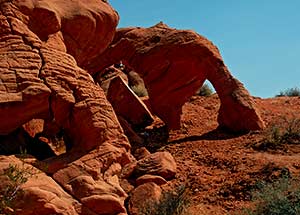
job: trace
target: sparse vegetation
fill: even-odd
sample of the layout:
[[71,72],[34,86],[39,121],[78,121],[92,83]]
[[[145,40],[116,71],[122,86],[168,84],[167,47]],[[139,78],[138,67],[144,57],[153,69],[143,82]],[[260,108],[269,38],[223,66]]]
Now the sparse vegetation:
[[295,97],[300,96],[300,89],[297,87],[293,87],[295,88],[290,88],[284,91],[282,91],[277,95],[275,96],[278,97],[284,97],[282,96]]
[[272,183],[261,183],[260,189],[253,193],[253,199],[256,206],[252,209],[248,209],[244,210],[241,214],[246,215],[300,215],[300,185],[298,180],[294,180],[286,176]]
[[17,165],[9,164],[9,167],[2,172],[2,177],[5,177],[8,181],[8,185],[4,187],[0,191],[0,214],[3,214],[10,215],[14,214],[14,206],[15,200],[23,194],[23,191],[21,190],[21,186],[27,182],[29,178],[33,176],[34,172],[32,168],[24,166],[24,162],[22,160],[22,164],[21,166]]
[[188,193],[186,186],[182,185],[183,186],[179,186],[176,190],[172,190],[170,191],[165,193],[162,198],[158,204],[149,204],[149,205],[145,210],[143,214],[144,215],[188,215],[186,209],[190,201]]
[[203,96],[209,96],[213,94],[213,90],[211,88],[208,84],[204,84],[196,93],[196,95]]
[[265,136],[262,140],[252,146],[256,149],[262,150],[273,149],[278,149],[282,148],[285,144],[300,144],[300,119],[297,118],[287,119],[286,118],[281,120],[277,123],[269,127],[265,130]]

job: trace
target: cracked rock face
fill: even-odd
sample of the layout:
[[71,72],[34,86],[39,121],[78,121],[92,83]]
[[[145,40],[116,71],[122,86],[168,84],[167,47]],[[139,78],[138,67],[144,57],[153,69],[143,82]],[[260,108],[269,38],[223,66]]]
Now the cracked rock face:
[[125,28],[117,30],[113,43],[109,47],[105,52],[101,54],[93,61],[84,67],[92,74],[102,70],[108,66],[121,61],[127,66],[134,69],[143,79],[146,87],[148,91],[151,110],[163,120],[171,130],[180,128],[180,117],[183,105],[203,84],[206,79],[210,81],[214,87],[221,101],[221,106],[219,112],[218,121],[220,126],[233,131],[247,131],[260,129],[264,126],[254,102],[248,92],[240,82],[232,76],[225,65],[217,48],[210,41],[194,32],[189,30],[179,30],[170,28],[162,23],[149,28]]

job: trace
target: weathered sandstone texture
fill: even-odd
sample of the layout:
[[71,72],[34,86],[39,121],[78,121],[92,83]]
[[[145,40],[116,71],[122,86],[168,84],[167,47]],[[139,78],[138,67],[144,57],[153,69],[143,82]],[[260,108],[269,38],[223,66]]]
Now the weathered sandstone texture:
[[[33,119],[41,119],[63,131],[65,135],[69,137],[72,144],[71,151],[64,155],[50,159],[41,164],[52,178],[42,174],[37,182],[33,178],[24,185],[26,199],[37,203],[30,205],[25,202],[20,207],[16,214],[112,214],[125,213],[124,202],[127,194],[120,187],[117,175],[121,168],[132,160],[128,150],[130,146],[117,119],[112,107],[107,100],[103,91],[86,71],[79,67],[80,63],[87,61],[103,51],[112,40],[118,20],[118,15],[108,4],[102,1],[36,1],[32,0],[24,1],[0,1],[0,134],[4,135],[9,133]],[[33,188],[27,189],[32,180]],[[14,160],[10,163],[21,163]],[[34,211],[35,207],[42,211]]]
[[[96,85],[88,73],[77,66],[79,62],[89,59],[104,50],[112,39],[118,19],[117,15],[107,3],[95,1],[84,3],[80,1],[70,1],[70,4],[59,1],[2,1],[0,20],[1,25],[0,44],[0,78],[1,82],[0,89],[0,134],[7,134],[23,124],[34,118],[42,118],[58,125],[64,130],[71,139],[75,149],[87,151],[106,141],[120,140],[120,145],[127,145],[127,141],[120,127],[111,105],[107,101],[102,89]],[[92,25],[84,25],[87,29],[76,29],[83,21]],[[95,35],[101,36],[100,42]]]

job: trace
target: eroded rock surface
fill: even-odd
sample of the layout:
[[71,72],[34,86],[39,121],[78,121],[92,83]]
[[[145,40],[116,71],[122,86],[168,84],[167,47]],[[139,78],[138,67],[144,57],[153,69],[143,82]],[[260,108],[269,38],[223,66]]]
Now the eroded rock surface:
[[[109,144],[104,143],[96,149],[85,155],[79,159],[60,169],[54,173],[53,177],[63,188],[80,202],[87,208],[88,208],[96,214],[113,214],[126,213],[126,210],[124,206],[124,202],[127,197],[126,192],[120,187],[118,175],[120,174],[122,166],[123,166],[132,160],[131,159],[126,150]],[[47,163],[50,169],[55,164],[56,160],[50,161]],[[62,160],[62,164],[66,163]]]
[[[124,165],[132,161],[129,152],[130,145],[115,115],[112,107],[107,100],[103,91],[93,80],[89,74],[78,66],[104,50],[112,40],[118,20],[118,15],[105,1],[40,1],[30,0],[22,1],[0,1],[0,135],[8,134],[32,119],[44,119],[48,127],[55,127],[69,137],[72,144],[71,151],[61,156],[52,158],[42,163],[35,164],[48,173],[54,179],[48,178],[44,173],[43,183],[35,182],[35,189],[25,198],[34,201],[42,200],[35,204],[25,205],[26,201],[20,207],[24,211],[17,214],[33,214],[26,211],[38,207],[42,211],[38,214],[80,214],[85,215],[125,213],[124,202],[127,194],[123,191],[118,182],[117,174]],[[47,186],[65,190],[66,199],[61,193],[44,191],[45,184],[51,179]],[[80,205],[75,207],[74,202]]]
[[147,174],[142,176],[138,178],[137,177],[136,183],[137,185],[141,185],[143,184],[152,182],[158,185],[162,185],[167,183],[167,182],[163,177],[156,175],[149,175]]
[[118,15],[106,1],[91,0],[87,1],[79,0],[72,1],[44,0],[13,0],[12,2],[25,14],[28,16],[27,21],[29,29],[37,35],[41,40],[46,41],[48,40],[50,35],[61,32],[67,52],[75,58],[79,66],[80,66],[104,51],[112,40],[119,19]]
[[83,66],[92,74],[107,67],[108,66],[121,61],[126,65],[134,69],[144,80],[149,96],[151,107],[154,113],[160,117],[167,124],[170,129],[178,129],[180,126],[180,118],[183,104],[202,86],[203,82],[207,79],[212,83],[218,94],[221,101],[221,106],[219,112],[218,121],[220,126],[235,131],[245,131],[261,129],[264,125],[253,101],[248,92],[240,82],[232,76],[225,65],[217,48],[210,41],[194,32],[189,30],[179,30],[170,28],[162,23],[149,28],[127,28],[119,29],[116,34],[113,42],[105,52],[93,60]]
[[145,157],[137,162],[137,166],[135,167],[134,174],[138,176],[140,176],[146,174],[158,175],[166,179],[171,179],[175,176],[176,172],[176,167],[177,169],[176,163],[172,155],[168,152],[157,152],[152,154]]
[[[72,35],[75,43],[84,47],[78,50],[83,51],[89,58],[89,45],[80,41],[86,39],[87,35],[98,33],[104,37],[100,44],[91,39],[90,43],[94,43],[95,53],[101,52],[109,43],[113,36],[115,26],[117,22],[117,15],[105,2],[91,1],[83,5],[81,1],[75,2],[70,0],[70,5],[56,1],[1,1],[0,66],[1,70],[0,101],[0,116],[2,120],[0,127],[0,134],[7,134],[33,118],[49,118],[64,129],[73,142],[75,148],[88,151],[106,140],[119,139],[126,143],[125,138],[111,106],[107,101],[103,92],[99,86],[95,85],[93,80],[88,73],[77,66],[76,60],[80,62],[80,57],[73,53],[69,36]],[[78,26],[77,21],[83,16],[87,23],[94,22],[93,28],[71,34],[67,29],[69,25]],[[33,22],[38,18],[43,21],[39,23]],[[35,25],[42,25],[45,21],[43,28],[39,28]],[[49,29],[44,32],[39,32],[39,29]],[[75,60],[68,52],[75,55]],[[59,26],[53,28],[54,22]],[[46,23],[52,23],[45,28]],[[97,25],[101,30],[97,31]]]

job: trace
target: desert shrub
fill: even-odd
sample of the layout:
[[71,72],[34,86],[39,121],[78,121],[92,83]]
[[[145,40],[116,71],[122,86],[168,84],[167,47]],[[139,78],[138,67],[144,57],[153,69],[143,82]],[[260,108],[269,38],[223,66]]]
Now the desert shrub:
[[271,149],[275,149],[282,148],[284,144],[300,144],[300,119],[298,118],[293,117],[292,119],[288,119],[284,118],[280,120],[281,121],[277,123],[270,126],[265,130],[263,139],[257,143],[256,143],[252,146],[256,149],[262,150]]
[[186,210],[187,207],[190,201],[189,195],[188,194],[188,190],[185,185],[182,185],[175,189],[177,190],[172,190],[165,193],[164,193],[162,198],[158,204],[151,204],[147,207],[143,213],[143,215],[187,215]]
[[147,90],[144,85],[140,84],[139,85],[135,85],[131,86],[132,91],[139,97],[149,96],[148,95],[148,94]]
[[282,91],[277,95],[275,96],[278,97],[284,97],[282,96],[295,97],[300,96],[300,89],[297,87],[293,87],[295,88],[290,88],[284,91]]
[[300,215],[300,185],[298,180],[294,180],[290,178],[286,177],[282,177],[281,179],[273,182],[269,183],[262,182],[259,189],[253,193],[253,200],[255,204],[254,208],[245,210],[240,214],[247,215]]
[[11,164],[10,163],[8,168],[4,170],[2,176],[6,177],[8,180],[8,185],[1,190],[0,191],[0,214],[5,214],[7,215],[14,214],[14,204],[15,200],[23,194],[22,189],[21,191],[21,186],[28,181],[29,178],[33,176],[33,169],[28,167],[24,167],[24,163],[20,166]]
[[213,94],[213,90],[211,88],[208,84],[204,84],[196,93],[196,95],[203,96],[209,96]]

